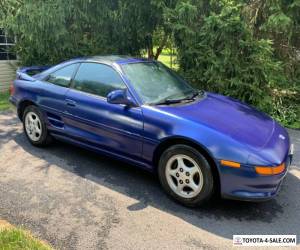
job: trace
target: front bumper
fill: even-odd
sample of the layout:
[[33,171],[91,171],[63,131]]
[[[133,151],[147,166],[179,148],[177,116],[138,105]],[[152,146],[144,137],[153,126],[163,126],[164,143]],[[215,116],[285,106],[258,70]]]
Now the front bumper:
[[284,178],[287,173],[292,161],[292,153],[290,152],[285,161],[286,166],[285,170],[280,174],[267,176],[256,174],[254,166],[241,165],[241,168],[232,168],[224,166],[219,165],[219,169],[221,178],[221,197],[226,198],[239,200],[254,201],[261,201],[268,200],[275,196],[278,192],[280,188],[282,182]]

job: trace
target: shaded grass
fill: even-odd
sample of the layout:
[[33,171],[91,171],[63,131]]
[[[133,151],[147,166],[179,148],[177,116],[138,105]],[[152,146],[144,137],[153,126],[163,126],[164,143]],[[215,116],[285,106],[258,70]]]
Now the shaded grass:
[[10,103],[9,102],[9,93],[7,92],[0,92],[0,111],[7,110],[11,108],[12,107]]
[[52,248],[45,243],[35,238],[28,232],[19,228],[16,228],[8,223],[0,220],[0,250],[52,250]]

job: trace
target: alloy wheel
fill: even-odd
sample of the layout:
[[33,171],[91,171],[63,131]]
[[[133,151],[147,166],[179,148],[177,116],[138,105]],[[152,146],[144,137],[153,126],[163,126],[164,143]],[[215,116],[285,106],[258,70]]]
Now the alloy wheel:
[[42,129],[41,122],[38,116],[38,115],[33,112],[29,112],[26,114],[25,121],[25,126],[26,132],[28,136],[31,140],[35,142],[39,140],[41,137],[42,133]]
[[167,181],[171,189],[178,195],[184,198],[193,198],[199,194],[202,189],[203,185],[203,175],[201,169],[195,160],[188,156],[182,154],[173,156],[168,160],[167,165],[165,171]]

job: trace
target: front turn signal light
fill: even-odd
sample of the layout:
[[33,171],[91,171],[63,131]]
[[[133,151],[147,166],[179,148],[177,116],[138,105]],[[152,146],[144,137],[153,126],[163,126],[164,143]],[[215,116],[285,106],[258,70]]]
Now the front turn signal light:
[[283,163],[278,166],[273,167],[269,167],[257,166],[255,167],[256,173],[263,175],[274,175],[279,174],[283,172],[284,172],[285,168],[285,163]]
[[221,164],[225,166],[236,168],[240,168],[240,163],[235,162],[226,160],[221,160]]

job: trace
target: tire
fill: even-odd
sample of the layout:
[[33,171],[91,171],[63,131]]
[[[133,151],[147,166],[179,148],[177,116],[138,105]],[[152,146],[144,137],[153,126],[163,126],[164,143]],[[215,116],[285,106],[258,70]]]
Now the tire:
[[199,206],[207,202],[211,197],[214,190],[214,180],[211,168],[208,162],[202,154],[192,147],[185,145],[178,144],[171,147],[164,151],[159,160],[158,173],[161,184],[164,189],[169,196],[185,206],[192,207]]
[[48,145],[52,142],[52,138],[51,136],[48,132],[43,115],[39,108],[33,105],[30,105],[25,108],[22,121],[23,121],[23,128],[27,138],[32,145],[39,147],[43,147]]

